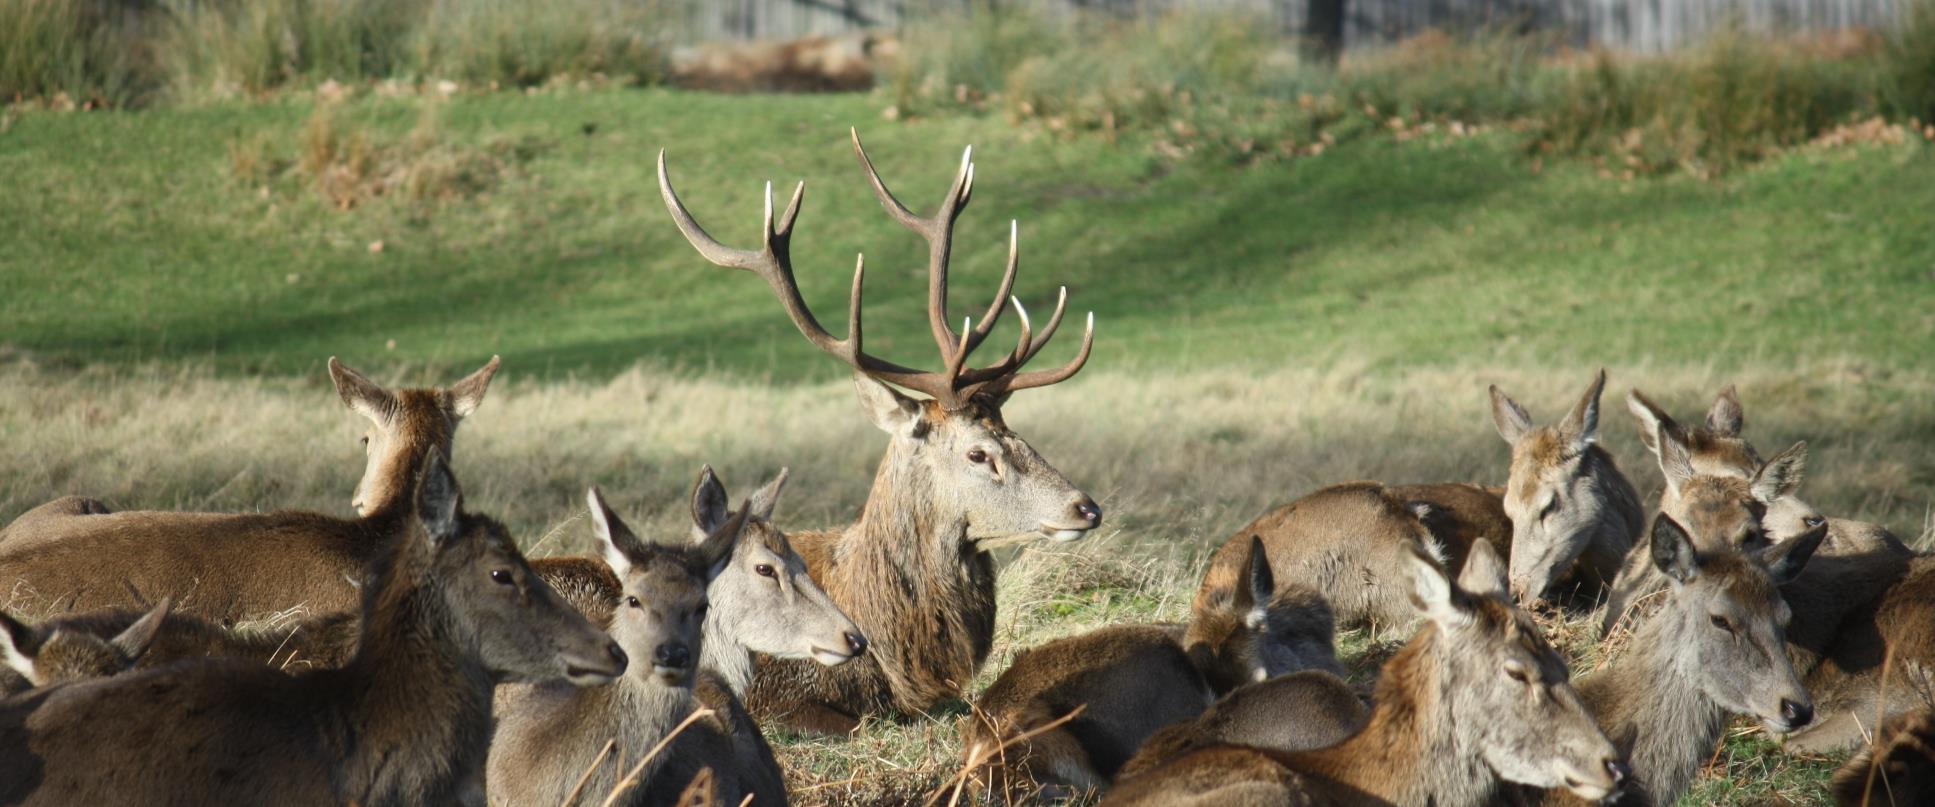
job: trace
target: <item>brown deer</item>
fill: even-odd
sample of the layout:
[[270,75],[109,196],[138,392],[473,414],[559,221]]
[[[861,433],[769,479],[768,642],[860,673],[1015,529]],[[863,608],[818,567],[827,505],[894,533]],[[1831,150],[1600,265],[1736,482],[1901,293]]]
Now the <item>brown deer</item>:
[[565,604],[527,565],[507,531],[491,518],[464,512],[461,493],[438,453],[426,458],[413,527],[387,546],[364,577],[361,643],[350,662],[338,669],[289,674],[246,660],[212,660],[39,689],[0,704],[0,803],[29,805],[77,803],[355,805],[445,804],[474,797],[489,746],[492,691],[499,682],[568,680],[581,685],[606,684],[625,671],[626,657],[613,641]]
[[[1812,702],[1785,650],[1784,627],[1790,615],[1777,586],[1797,578],[1827,534],[1825,524],[1796,539],[1748,555],[1730,548],[1702,549],[1669,514],[1656,517],[1646,554],[1670,584],[1665,604],[1641,622],[1625,653],[1578,684],[1579,693],[1632,768],[1624,803],[1674,804],[1684,794],[1720,739],[1731,713],[1753,716],[1772,734],[1786,734],[1808,725],[1813,715]],[[1551,804],[1579,802],[1574,794],[1551,792],[1529,799]]]
[[1376,705],[1362,729],[1337,745],[1318,750],[1289,752],[1235,745],[1214,745],[1193,751],[1117,784],[1102,802],[1111,805],[1436,805],[1440,807],[1485,804],[1505,781],[1569,789],[1591,799],[1607,796],[1625,776],[1624,765],[1569,683],[1566,665],[1528,616],[1510,605],[1506,569],[1487,541],[1477,543],[1455,585],[1437,560],[1420,551],[1412,555],[1412,599],[1426,621],[1412,641],[1383,667],[1374,698]]
[[1117,773],[1117,779],[1127,779],[1190,752],[1215,745],[1238,745],[1280,751],[1318,750],[1343,742],[1362,728],[1369,718],[1369,709],[1350,685],[1331,671],[1307,670],[1244,685],[1226,694],[1192,720],[1173,724],[1150,736]]
[[130,668],[147,652],[171,606],[170,600],[165,600],[118,632],[106,638],[89,631],[66,629],[57,624],[26,625],[0,611],[0,685],[0,696],[61,682],[114,675]]
[[1931,619],[1931,603],[1935,603],[1935,556],[1921,556],[1910,559],[1900,577],[1872,601],[1851,609],[1835,630],[1822,658],[1806,678],[1822,707],[1823,720],[1810,730],[1796,735],[1790,744],[1794,749],[1810,752],[1828,752],[1859,747],[1878,724],[1896,716],[1926,708],[1931,693],[1935,693],[1935,619]]
[[1834,774],[1832,788],[1837,803],[1843,807],[1910,807],[1935,803],[1935,710],[1925,709],[1921,711],[1901,714],[1883,723],[1869,744]]
[[[361,635],[357,613],[347,612],[309,616],[298,620],[272,619],[226,626],[198,617],[170,611],[150,620],[155,611],[114,608],[56,616],[38,623],[31,630],[50,641],[60,635],[65,646],[131,646],[122,639],[143,636],[142,652],[128,655],[126,664],[116,664],[95,653],[96,664],[70,664],[61,680],[112,675],[128,669],[150,669],[189,659],[224,657],[254,660],[287,671],[341,666],[353,656]],[[27,680],[0,668],[0,696],[32,688]]]
[[[1000,291],[980,322],[957,334],[947,312],[948,265],[955,222],[971,198],[973,167],[968,154],[934,217],[919,217],[894,197],[877,175],[855,132],[853,148],[879,201],[895,221],[924,238],[929,248],[929,323],[945,369],[922,372],[863,352],[860,307],[864,262],[855,268],[846,338],[836,338],[822,327],[800,296],[790,259],[790,239],[804,191],[802,183],[776,221],[769,186],[760,249],[733,249],[714,240],[688,213],[672,189],[662,152],[658,166],[661,194],[679,229],[704,258],[720,266],[748,270],[764,278],[807,341],[852,368],[864,411],[892,439],[858,522],[836,530],[792,533],[791,539],[815,579],[873,644],[865,656],[832,669],[803,660],[760,658],[748,701],[754,712],[805,730],[835,733],[852,731],[861,715],[921,712],[961,692],[991,650],[995,614],[994,573],[988,542],[1032,534],[1070,541],[1099,526],[1102,511],[1004,423],[1000,410],[1011,393],[1064,381],[1084,366],[1094,342],[1092,314],[1079,353],[1065,366],[1051,370],[1021,370],[1044,348],[1062,321],[1067,294],[1038,334],[1015,299],[1022,335],[1014,350],[987,367],[969,367],[966,359],[991,333],[1009,297],[1019,263],[1014,230]],[[892,386],[924,393],[927,400],[910,399]]]
[[411,530],[411,485],[427,456],[448,456],[455,427],[480,404],[499,363],[496,359],[448,389],[385,390],[332,358],[329,366],[344,404],[374,424],[364,439],[370,461],[352,499],[360,517],[348,519],[297,511],[233,514],[134,511],[67,517],[39,523],[34,534],[0,543],[0,588],[14,597],[10,607],[19,612],[52,613],[115,608],[144,608],[163,597],[172,597],[179,612],[230,623],[301,608],[316,614],[355,610],[359,574],[394,536]]
[[[1106,787],[1122,764],[1158,729],[1196,716],[1218,696],[1242,684],[1311,667],[1343,673],[1334,655],[1334,631],[1327,607],[1313,595],[1295,591],[1278,593],[1261,540],[1253,537],[1245,581],[1221,589],[1227,593],[1196,613],[1180,632],[1160,625],[1116,625],[1049,642],[1021,653],[977,701],[975,713],[961,719],[963,755],[968,765],[988,764],[979,776],[992,792],[1014,793],[1021,782],[1053,783],[1054,790],[1091,791]],[[1078,708],[1084,711],[1059,727],[1042,729]]]
[[[487,792],[505,804],[561,804],[588,770],[586,793],[607,793],[679,723],[698,707],[691,690],[708,609],[707,583],[726,566],[750,510],[746,508],[699,544],[660,545],[642,541],[610,508],[596,487],[588,493],[588,505],[604,558],[554,558],[551,575],[556,576],[563,561],[579,567],[573,579],[606,581],[587,585],[586,590],[616,592],[601,608],[586,612],[595,619],[600,610],[620,649],[641,661],[611,686],[587,688],[552,682],[507,687],[496,696],[498,723],[489,758]],[[660,754],[642,771],[641,780],[652,784],[666,759]],[[608,740],[618,743],[610,762],[592,769]],[[646,788],[636,788],[627,803],[663,803],[670,799],[645,800]],[[671,793],[675,796],[688,782],[681,779]]]

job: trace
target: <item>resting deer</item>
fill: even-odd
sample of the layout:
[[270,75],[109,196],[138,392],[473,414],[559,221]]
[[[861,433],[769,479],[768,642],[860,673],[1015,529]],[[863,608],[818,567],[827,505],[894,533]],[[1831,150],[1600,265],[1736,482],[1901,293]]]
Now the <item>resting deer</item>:
[[385,390],[332,358],[329,367],[344,404],[373,423],[364,440],[369,459],[352,501],[360,517],[347,519],[297,511],[233,514],[134,511],[69,517],[41,523],[42,535],[0,544],[0,589],[12,594],[16,611],[46,613],[144,607],[163,597],[172,597],[179,612],[231,623],[301,607],[315,614],[354,610],[358,602],[357,581],[365,566],[397,535],[411,530],[411,485],[427,456],[448,456],[455,427],[480,404],[499,363],[496,359],[448,389]]
[[7,804],[143,803],[148,804],[408,805],[449,803],[476,797],[491,734],[491,692],[499,682],[567,680],[580,685],[606,684],[624,671],[627,659],[612,640],[571,609],[528,567],[505,528],[488,517],[465,512],[456,482],[435,453],[427,457],[417,496],[415,523],[372,563],[362,595],[361,643],[351,661],[339,669],[287,674],[250,661],[213,660],[43,688],[0,703],[0,801]]
[[[1671,587],[1659,609],[1642,620],[1624,653],[1578,684],[1579,693],[1631,766],[1632,778],[1622,803],[1675,804],[1711,756],[1731,714],[1752,715],[1772,734],[1783,735],[1806,726],[1813,717],[1813,704],[1785,651],[1784,629],[1790,614],[1777,586],[1797,578],[1826,535],[1825,524],[1791,541],[1749,555],[1729,548],[1702,549],[1670,515],[1662,513],[1655,520],[1646,554]],[[1543,803],[1577,803],[1572,794],[1546,793]]]
[[147,651],[172,604],[165,600],[118,632],[106,638],[89,631],[68,629],[56,624],[26,625],[0,611],[0,688],[0,696],[61,682],[114,675],[131,668]]
[[1884,722],[1869,744],[1834,774],[1832,789],[1837,803],[1843,807],[1910,807],[1935,803],[1935,710],[1925,709],[1921,711],[1901,714]]
[[[1483,537],[1508,548],[1515,595],[1531,603],[1569,574],[1594,584],[1610,579],[1643,519],[1634,490],[1608,454],[1596,445],[1598,404],[1605,377],[1601,371],[1566,418],[1554,426],[1536,427],[1524,410],[1496,387],[1490,388],[1495,426],[1514,451],[1507,485],[1500,490],[1461,484],[1390,486],[1359,482],[1325,488],[1258,518],[1236,535],[1263,534],[1278,576],[1313,586],[1333,605],[1340,625],[1408,624],[1416,615],[1402,595],[1404,586],[1387,583],[1406,579],[1411,550],[1421,547],[1456,572],[1472,542]],[[1212,568],[1231,569],[1241,553],[1234,540],[1225,543],[1212,560]]]
[[[963,754],[967,765],[988,764],[983,779],[992,791],[1010,793],[1023,780],[1051,783],[1077,792],[1104,789],[1122,764],[1158,729],[1197,716],[1214,698],[1242,684],[1312,667],[1342,673],[1334,652],[1334,631],[1327,607],[1313,595],[1291,589],[1278,593],[1260,539],[1253,538],[1244,581],[1232,581],[1180,631],[1160,625],[1115,625],[1058,640],[1024,651],[978,700],[975,713],[961,719]],[[1078,708],[1084,710],[1059,728],[1041,729]]]
[[[130,669],[150,669],[190,659],[221,657],[254,660],[285,671],[342,666],[354,653],[360,636],[358,613],[340,612],[293,620],[268,620],[226,626],[187,614],[114,608],[47,618],[30,629],[50,642],[60,636],[57,646],[134,647],[137,636],[142,652],[126,654],[124,664],[92,652],[94,663],[65,665],[60,681],[111,675]],[[23,691],[35,685],[0,668],[0,695]]]
[[1243,685],[1224,695],[1194,719],[1171,725],[1151,735],[1117,773],[1118,780],[1136,776],[1192,751],[1215,745],[1238,745],[1278,751],[1299,751],[1326,748],[1342,742],[1363,728],[1369,717],[1369,708],[1342,678],[1330,671],[1306,670]]
[[[498,724],[489,759],[488,793],[507,804],[561,804],[588,770],[586,793],[607,793],[681,721],[699,707],[691,692],[708,610],[707,583],[724,569],[747,518],[748,508],[697,544],[660,545],[643,542],[609,507],[596,487],[587,494],[592,520],[604,557],[554,559],[550,573],[558,576],[563,561],[577,566],[572,579],[604,581],[586,584],[582,590],[615,594],[602,607],[610,633],[628,656],[652,661],[633,665],[631,672],[609,687],[583,688],[552,682],[505,688],[497,697]],[[642,770],[640,781],[652,783],[665,760],[661,754]],[[592,769],[608,740],[618,743],[611,761]],[[649,803],[641,786],[626,803]]]
[[1419,551],[1412,556],[1414,604],[1427,620],[1412,641],[1383,667],[1374,698],[1376,705],[1363,728],[1340,744],[1319,750],[1288,752],[1234,745],[1207,746],[1118,783],[1102,802],[1117,805],[1380,805],[1456,807],[1486,803],[1504,780],[1546,787],[1565,787],[1589,798],[1605,797],[1624,778],[1624,765],[1569,683],[1566,665],[1529,618],[1510,604],[1505,567],[1486,540],[1475,545],[1455,585],[1436,560]]
[[[1022,335],[1014,350],[987,367],[969,367],[966,359],[991,333],[1009,297],[1019,263],[1014,231],[1000,291],[980,321],[957,334],[947,312],[948,267],[954,224],[971,197],[973,168],[967,155],[933,218],[917,216],[891,194],[874,170],[855,133],[853,147],[877,198],[895,220],[929,244],[929,323],[945,369],[935,372],[916,370],[863,352],[860,310],[864,263],[856,266],[845,339],[824,330],[800,296],[790,259],[790,239],[805,188],[802,183],[776,221],[769,187],[760,249],[732,249],[713,239],[688,213],[672,189],[662,152],[658,166],[661,194],[681,232],[708,262],[753,272],[765,280],[806,340],[852,368],[863,409],[873,423],[892,437],[858,522],[836,530],[792,533],[791,539],[815,579],[870,640],[872,650],[853,662],[829,669],[803,660],[760,658],[748,701],[754,712],[807,731],[851,732],[861,715],[922,712],[959,693],[983,663],[992,645],[995,605],[991,542],[1030,534],[1071,541],[1100,525],[1101,510],[1007,426],[1000,412],[1010,393],[1063,381],[1083,368],[1093,344],[1092,314],[1078,355],[1059,369],[1022,371],[1054,335],[1063,318],[1067,294],[1038,334],[1015,299]],[[893,386],[924,393],[927,400],[910,399]]]

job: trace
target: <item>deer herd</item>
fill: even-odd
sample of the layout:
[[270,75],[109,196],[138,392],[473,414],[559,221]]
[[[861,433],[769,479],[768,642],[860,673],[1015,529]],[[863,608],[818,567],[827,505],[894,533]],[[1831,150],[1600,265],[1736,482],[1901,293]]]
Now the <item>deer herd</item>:
[[[1075,541],[1102,525],[1102,509],[1006,424],[1001,409],[1012,393],[1070,379],[1089,359],[1095,319],[1067,365],[1027,370],[1065,319],[1067,290],[1039,329],[1015,296],[1016,234],[993,302],[957,330],[947,308],[953,230],[975,187],[968,155],[931,217],[912,212],[882,181],[855,134],[852,148],[880,205],[928,245],[928,313],[939,369],[915,370],[863,349],[863,261],[855,267],[844,336],[829,332],[801,298],[789,251],[805,185],[776,213],[768,185],[760,245],[736,249],[712,238],[676,196],[661,152],[658,185],[676,227],[707,262],[759,275],[807,341],[851,368],[863,412],[889,439],[865,505],[851,525],[784,531],[775,522],[786,472],[735,503],[710,467],[698,473],[688,534],[639,536],[594,486],[586,497],[598,555],[526,560],[508,529],[467,503],[451,467],[456,427],[482,404],[499,360],[443,389],[387,389],[331,358],[328,369],[345,407],[370,422],[351,518],[288,511],[238,514],[118,511],[76,495],[34,507],[0,531],[0,805],[207,804],[350,805],[786,804],[790,793],[762,728],[844,737],[878,720],[922,720],[960,700],[990,655],[996,628],[996,547],[1030,538]],[[1795,750],[1856,753],[1832,783],[1842,804],[1935,804],[1935,563],[1877,525],[1826,518],[1800,499],[1805,443],[1764,459],[1743,436],[1743,407],[1729,386],[1700,424],[1682,424],[1636,389],[1624,399],[1666,485],[1653,518],[1611,455],[1598,444],[1603,371],[1560,419],[1546,426],[1493,386],[1490,419],[1511,450],[1506,485],[1345,483],[1323,488],[1257,518],[1213,552],[1185,623],[1111,625],[1023,650],[958,719],[966,783],[989,801],[1088,799],[1123,805],[1674,803],[1688,792],[1733,718],[1746,717]],[[1363,625],[1411,635],[1363,691],[1346,682],[1334,634]],[[1604,632],[1599,657],[1576,683],[1545,630],[1567,613]],[[1018,342],[983,367],[968,362],[1012,307]]]

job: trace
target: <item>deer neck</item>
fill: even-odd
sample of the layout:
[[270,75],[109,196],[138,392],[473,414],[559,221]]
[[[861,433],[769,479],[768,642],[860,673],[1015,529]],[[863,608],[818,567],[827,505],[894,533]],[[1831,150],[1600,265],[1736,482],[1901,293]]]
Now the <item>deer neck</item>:
[[382,794],[404,797],[440,792],[429,783],[398,780],[412,772],[447,771],[456,782],[481,773],[487,756],[491,726],[492,691],[497,681],[471,650],[455,638],[456,624],[426,574],[427,561],[410,556],[422,554],[415,541],[404,539],[395,564],[379,576],[374,591],[366,593],[363,628],[356,654],[339,672],[349,699],[347,719],[354,734],[351,791],[368,795],[361,803],[383,802]]
[[1499,784],[1496,776],[1454,724],[1449,714],[1451,698],[1457,697],[1449,685],[1446,638],[1437,626],[1429,626],[1382,668],[1375,694],[1376,704],[1364,729],[1334,748],[1290,756],[1292,766],[1373,798],[1373,803],[1418,807],[1480,804],[1491,797]]
[[1585,464],[1584,473],[1602,494],[1608,509],[1601,519],[1605,529],[1628,543],[1642,532],[1645,524],[1645,512],[1635,488],[1619,469],[1610,454],[1594,444],[1587,449],[1582,459]]
[[1580,694],[1609,736],[1632,766],[1636,785],[1656,803],[1669,803],[1688,788],[1724,729],[1726,712],[1703,694],[1690,674],[1696,662],[1690,657],[1693,645],[1667,628],[1674,614],[1664,612],[1655,615],[1632,637],[1632,651],[1597,674],[1580,682]]
[[714,673],[736,698],[744,698],[754,676],[755,662],[753,652],[735,639],[734,626],[730,625],[723,609],[715,606],[708,614],[703,629],[704,639],[701,643],[700,668]]

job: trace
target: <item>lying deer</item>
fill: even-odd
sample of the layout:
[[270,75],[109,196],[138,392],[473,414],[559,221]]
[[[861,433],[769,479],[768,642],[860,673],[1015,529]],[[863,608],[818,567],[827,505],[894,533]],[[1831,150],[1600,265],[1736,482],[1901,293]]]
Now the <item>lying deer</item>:
[[[1483,537],[1510,548],[1511,577],[1516,594],[1530,603],[1568,575],[1595,584],[1610,579],[1643,521],[1636,493],[1608,454],[1595,444],[1599,401],[1605,378],[1602,370],[1566,418],[1553,426],[1537,427],[1519,405],[1495,387],[1490,389],[1495,426],[1513,449],[1510,477],[1502,490],[1459,484],[1392,486],[1361,482],[1328,487],[1262,516],[1236,535],[1263,534],[1278,576],[1314,587],[1333,605],[1340,625],[1408,624],[1417,617],[1402,595],[1409,560],[1412,549],[1422,548],[1454,570],[1460,569],[1471,542]],[[1213,568],[1233,569],[1241,549],[1231,540],[1212,559]]]
[[[60,681],[112,675],[131,669],[150,669],[185,660],[224,657],[256,661],[285,671],[338,667],[350,660],[359,644],[360,627],[357,613],[345,612],[306,617],[296,620],[266,620],[227,626],[170,610],[155,617],[155,611],[113,608],[48,618],[30,630],[59,647],[116,647],[131,648],[134,637],[140,637],[142,652],[126,654],[124,664],[92,651],[86,652],[94,663],[65,665]],[[36,684],[0,669],[0,695],[23,691]]]
[[214,660],[44,688],[0,702],[0,768],[0,802],[10,804],[143,803],[148,804],[413,805],[474,799],[490,741],[492,689],[500,682],[568,680],[581,686],[608,683],[625,670],[626,657],[613,641],[566,605],[527,565],[506,530],[491,518],[465,512],[456,482],[435,452],[426,458],[413,526],[372,563],[363,593],[361,645],[344,667],[289,675],[252,661]]
[[1426,621],[1412,641],[1385,665],[1376,687],[1375,706],[1363,728],[1340,744],[1319,750],[1288,752],[1234,745],[1203,747],[1117,784],[1102,801],[1106,805],[1381,805],[1455,807],[1484,804],[1498,792],[1501,780],[1569,789],[1587,798],[1604,798],[1623,780],[1626,769],[1568,681],[1566,665],[1529,618],[1510,604],[1506,569],[1487,541],[1476,543],[1455,585],[1436,560],[1420,551],[1412,556],[1412,599]]
[[1935,803],[1935,710],[1925,709],[1921,711],[1901,714],[1883,723],[1869,744],[1834,773],[1832,789],[1837,803],[1843,807],[1910,807]]
[[[1195,717],[1218,696],[1242,684],[1310,667],[1342,673],[1334,652],[1334,629],[1326,606],[1309,593],[1287,590],[1279,597],[1260,539],[1253,538],[1245,579],[1217,587],[1220,593],[1179,631],[1160,625],[1116,625],[1056,640],[1023,652],[978,700],[975,711],[960,722],[965,763],[988,766],[981,777],[990,790],[1009,794],[1029,780],[1079,792],[1103,789],[1149,736],[1166,726]],[[1084,711],[1059,727],[1042,729],[1079,708]]]
[[[1784,628],[1790,614],[1777,586],[1797,578],[1827,534],[1825,524],[1798,538],[1749,555],[1730,549],[1699,549],[1685,529],[1665,512],[1656,517],[1646,555],[1670,584],[1664,603],[1639,624],[1626,652],[1577,685],[1581,696],[1631,765],[1632,777],[1625,795],[1635,803],[1674,804],[1685,793],[1720,739],[1731,714],[1754,716],[1771,734],[1783,735],[1806,726],[1813,717],[1813,704],[1785,651]],[[1572,793],[1544,793],[1543,803],[1577,803]]]
[[[863,411],[891,439],[859,521],[841,529],[790,534],[815,579],[873,644],[866,656],[830,669],[805,660],[760,659],[748,700],[753,712],[796,728],[828,733],[849,733],[862,715],[922,712],[957,694],[974,676],[991,649],[995,613],[993,543],[1030,535],[1072,541],[1100,525],[1101,510],[1004,423],[1001,408],[1013,392],[1066,381],[1084,366],[1093,344],[1093,315],[1077,356],[1059,369],[1023,371],[1055,334],[1063,318],[1067,294],[1038,333],[1011,292],[1018,267],[1017,243],[1011,227],[1009,260],[998,293],[980,321],[957,333],[947,312],[948,269],[955,222],[971,198],[973,165],[966,155],[935,216],[919,217],[893,196],[874,170],[855,133],[853,149],[876,196],[892,218],[928,243],[929,323],[944,370],[918,371],[864,352],[860,307],[864,263],[856,266],[845,339],[827,332],[799,294],[790,257],[790,235],[802,202],[803,183],[776,220],[769,186],[760,248],[735,250],[713,239],[685,209],[670,185],[663,152],[658,165],[661,194],[678,228],[703,257],[717,265],[751,271],[764,279],[807,341],[852,368]],[[986,339],[1011,301],[1022,323],[1017,347],[987,367],[970,367],[966,360]],[[925,401],[903,395],[895,386],[927,395]]]
[[[582,777],[587,784],[583,792],[610,793],[636,764],[645,764],[638,779],[648,785],[632,790],[626,804],[666,803],[667,798],[648,798],[649,787],[667,778],[655,776],[666,761],[663,755],[647,759],[647,754],[698,706],[691,691],[708,610],[707,583],[725,568],[751,508],[746,508],[698,544],[661,545],[643,542],[607,505],[597,487],[587,494],[592,520],[604,558],[565,558],[549,563],[555,576],[561,561],[578,566],[574,579],[610,578],[586,590],[617,592],[605,607],[612,636],[628,656],[652,660],[649,666],[641,662],[610,687],[585,688],[550,682],[504,688],[497,696],[498,723],[489,758],[487,793],[506,804],[562,804]],[[594,767],[608,741],[617,742],[609,763]],[[673,797],[689,782],[673,783]],[[731,760],[709,760],[717,767]]]
[[1171,725],[1151,735],[1115,775],[1118,780],[1132,777],[1192,751],[1216,745],[1239,745],[1277,751],[1315,750],[1337,745],[1362,729],[1369,717],[1369,710],[1350,685],[1331,671],[1307,670],[1246,684],[1224,695],[1193,719]]
[[130,668],[147,652],[172,604],[165,598],[159,605],[140,616],[124,628],[106,638],[86,630],[65,629],[59,624],[26,625],[0,611],[0,687],[0,695],[8,695],[55,683],[114,675]]
[[496,359],[448,389],[385,390],[332,358],[329,367],[344,405],[372,421],[364,442],[369,459],[353,500],[360,517],[347,519],[297,511],[233,514],[134,511],[55,518],[33,524],[34,536],[17,536],[0,545],[0,588],[15,595],[11,608],[19,612],[52,613],[113,608],[143,608],[165,596],[174,598],[176,611],[232,623],[302,607],[316,614],[355,610],[358,577],[393,537],[412,530],[411,487],[427,456],[448,456],[455,427],[480,404],[499,363]]

